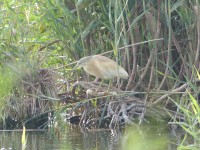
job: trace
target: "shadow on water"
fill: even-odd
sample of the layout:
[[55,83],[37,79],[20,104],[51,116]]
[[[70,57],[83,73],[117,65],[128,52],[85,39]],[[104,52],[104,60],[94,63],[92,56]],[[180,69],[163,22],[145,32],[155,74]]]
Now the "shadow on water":
[[[41,131],[27,131],[28,138],[27,141],[27,150],[46,150],[44,149],[52,150],[69,150],[95,150],[93,149],[100,150],[146,150],[144,149],[153,150],[174,150],[177,148],[175,144],[178,140],[175,139],[175,136],[172,135],[166,127],[160,126],[134,126],[126,128],[124,131],[120,132],[114,133],[108,130],[97,130],[83,131],[79,126],[74,126],[68,125],[65,132],[54,135],[53,139],[47,132]],[[6,150],[8,149],[17,150],[21,149],[21,138],[22,132],[18,131],[0,131],[0,146],[1,150]]]

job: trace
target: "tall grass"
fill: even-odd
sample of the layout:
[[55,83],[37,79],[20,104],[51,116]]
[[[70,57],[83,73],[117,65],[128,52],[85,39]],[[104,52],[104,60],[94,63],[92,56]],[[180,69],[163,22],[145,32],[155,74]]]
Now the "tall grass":
[[[177,107],[177,108],[176,116],[171,115],[174,121],[172,122],[180,126],[186,133],[184,137],[182,142],[178,148],[179,149],[199,149],[199,145],[200,143],[199,139],[200,133],[199,134],[200,112],[200,106],[198,100],[198,91],[196,87],[193,82],[188,81],[190,86],[190,88],[188,88],[187,93],[180,99],[183,101],[177,102],[173,100]],[[196,69],[197,79],[199,79],[200,81],[200,75],[198,71]],[[177,116],[182,116],[182,119],[181,119]]]

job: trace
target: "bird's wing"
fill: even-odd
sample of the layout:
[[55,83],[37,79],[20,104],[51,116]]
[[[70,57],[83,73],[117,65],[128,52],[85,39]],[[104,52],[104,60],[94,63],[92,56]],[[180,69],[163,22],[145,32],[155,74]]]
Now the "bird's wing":
[[113,78],[118,76],[123,78],[127,78],[127,72],[119,65],[114,61],[104,56],[96,55],[92,57],[95,57],[93,58],[95,63],[96,63],[96,66],[98,66],[98,70],[100,70],[104,76],[104,78]]

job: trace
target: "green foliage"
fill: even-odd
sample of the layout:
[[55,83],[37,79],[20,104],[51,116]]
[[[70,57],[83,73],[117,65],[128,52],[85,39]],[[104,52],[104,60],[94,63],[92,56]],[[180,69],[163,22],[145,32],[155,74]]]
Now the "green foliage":
[[0,98],[1,96],[0,101],[0,103],[1,109],[4,105],[4,101],[6,96],[9,95],[10,91],[15,83],[16,81],[16,77],[14,73],[11,70],[7,69],[3,69],[5,70],[1,70],[0,75]]
[[[186,133],[182,142],[178,148],[179,149],[199,149],[200,139],[199,140],[200,134],[199,130],[200,118],[200,106],[198,100],[195,97],[197,97],[198,97],[198,90],[195,84],[190,81],[189,85],[191,86],[190,91],[187,91],[188,96],[183,99],[185,102],[181,104],[180,102],[180,104],[174,101],[174,102],[178,108],[177,111],[177,113],[184,117],[181,119],[185,119],[183,121],[176,119],[178,118],[172,117],[175,123],[179,125]],[[200,81],[199,73],[197,70],[196,68],[197,77]],[[194,98],[193,94],[192,96],[191,92],[193,92],[195,96]],[[188,141],[190,141],[190,144],[188,144]],[[191,139],[192,137],[192,141],[191,143]]]
[[[199,132],[200,114],[200,107],[196,99],[189,93],[189,98],[190,98],[187,103],[187,105],[181,105],[175,102],[176,106],[177,105],[180,115],[181,113],[184,117],[184,121],[175,121],[186,133],[182,142],[178,148],[179,149],[186,149],[186,147],[189,149],[199,149],[199,142],[200,144],[199,138],[200,134]],[[188,141],[190,141],[191,144],[188,144]],[[191,136],[192,138],[192,143],[191,140]]]

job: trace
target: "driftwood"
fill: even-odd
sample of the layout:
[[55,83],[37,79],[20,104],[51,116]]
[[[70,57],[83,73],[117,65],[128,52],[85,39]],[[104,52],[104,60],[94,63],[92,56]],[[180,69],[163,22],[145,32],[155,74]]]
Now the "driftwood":
[[[99,82],[76,82],[73,87],[72,90],[72,96],[77,102],[77,104],[76,109],[72,108],[71,114],[76,110],[79,108],[83,107],[83,109],[80,113],[82,114],[80,120],[80,125],[85,127],[92,128],[97,128],[101,127],[106,128],[116,128],[116,126],[119,126],[125,124],[133,124],[133,120],[136,118],[143,118],[144,116],[143,112],[146,110],[145,101],[133,95],[127,94],[123,91],[117,88],[111,86],[108,91],[108,85],[106,84],[101,84],[101,86]],[[85,94],[85,97],[81,97],[82,98],[81,100],[79,95],[81,93],[80,90],[78,95],[76,95],[76,91],[79,86]],[[77,118],[74,116],[72,116],[72,118]]]

